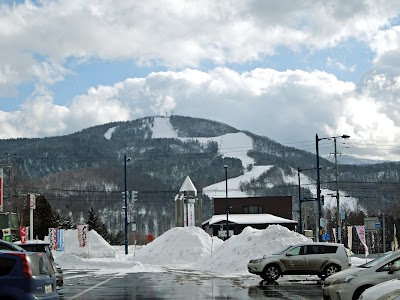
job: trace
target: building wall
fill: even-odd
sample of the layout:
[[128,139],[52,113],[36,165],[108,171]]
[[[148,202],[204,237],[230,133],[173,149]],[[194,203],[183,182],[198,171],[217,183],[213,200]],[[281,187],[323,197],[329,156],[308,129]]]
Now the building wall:
[[[262,213],[266,213],[274,215],[280,217],[288,219],[292,219],[292,196],[266,196],[262,197],[228,198],[228,207],[230,207],[229,212],[231,214],[243,214],[243,206],[262,206]],[[226,212],[226,198],[214,198],[214,215],[225,214]]]

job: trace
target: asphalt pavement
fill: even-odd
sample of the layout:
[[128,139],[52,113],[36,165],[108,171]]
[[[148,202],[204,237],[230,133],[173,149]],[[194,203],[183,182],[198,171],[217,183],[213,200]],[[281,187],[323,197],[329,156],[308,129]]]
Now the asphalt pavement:
[[103,272],[99,274],[98,270],[66,271],[64,275],[64,286],[59,292],[61,300],[69,300],[134,299],[240,299],[305,299],[310,300],[321,299],[321,283],[312,277],[299,276],[299,279],[288,280],[283,277],[273,284],[267,284],[258,277],[254,276],[236,277],[230,277],[184,271],[170,271],[154,273],[126,273],[122,274],[114,273],[107,274]]

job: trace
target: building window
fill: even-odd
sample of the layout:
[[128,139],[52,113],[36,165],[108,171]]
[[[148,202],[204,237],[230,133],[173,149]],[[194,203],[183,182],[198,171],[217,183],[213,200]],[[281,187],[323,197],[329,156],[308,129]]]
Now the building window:
[[260,206],[244,206],[243,209],[243,213],[246,214],[259,214],[263,213],[263,206],[259,205]]

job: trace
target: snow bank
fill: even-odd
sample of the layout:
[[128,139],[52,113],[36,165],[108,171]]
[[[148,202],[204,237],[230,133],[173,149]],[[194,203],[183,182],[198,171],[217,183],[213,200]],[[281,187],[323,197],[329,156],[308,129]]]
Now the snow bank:
[[227,241],[223,241],[216,237],[210,237],[203,229],[196,227],[178,227],[170,229],[150,243],[138,249],[131,248],[128,255],[124,255],[124,246],[115,247],[111,246],[94,230],[89,231],[89,240],[88,247],[83,248],[79,247],[77,230],[65,230],[65,252],[54,252],[57,263],[66,269],[92,269],[99,273],[108,272],[159,272],[165,270],[164,267],[171,267],[202,272],[212,272],[222,274],[233,274],[248,275],[247,264],[249,260],[274,253],[289,245],[311,240],[280,225],[270,225],[266,230],[260,230],[246,227],[240,235],[230,237]]
[[117,252],[115,248],[110,245],[95,230],[90,230],[88,234],[88,242],[86,247],[79,247],[78,230],[65,230],[64,237],[64,252],[57,252],[53,251],[54,256],[56,257],[67,254],[75,255],[79,257],[88,258],[115,258]]
[[247,264],[249,260],[274,253],[289,245],[309,241],[304,235],[291,231],[285,227],[278,225],[270,225],[267,229],[263,230],[254,229],[251,227],[246,227],[241,234],[229,238],[209,256],[191,266],[192,269],[225,273],[248,273],[247,268]]
[[210,237],[205,231],[198,227],[177,227],[169,230],[139,250],[136,254],[135,258],[131,258],[143,263],[159,265],[191,264],[200,260],[208,256],[222,245],[223,241],[216,237]]

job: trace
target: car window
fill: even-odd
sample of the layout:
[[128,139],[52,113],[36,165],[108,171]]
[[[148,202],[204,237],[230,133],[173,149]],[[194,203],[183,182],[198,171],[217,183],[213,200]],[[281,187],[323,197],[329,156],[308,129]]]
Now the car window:
[[307,245],[306,248],[306,253],[307,255],[318,254],[320,253],[319,248],[319,246],[317,245]]
[[292,248],[292,246],[289,246],[285,248],[281,250],[279,250],[278,252],[271,254],[274,255],[280,255],[284,253],[288,250]]
[[29,259],[32,271],[32,275],[35,276],[43,274],[54,274],[54,271],[50,262],[46,254],[38,254],[36,255],[29,255],[28,259]]
[[367,268],[374,266],[378,264],[379,264],[387,259],[387,257],[391,255],[392,253],[390,252],[382,256],[368,262],[360,266],[360,267]]
[[400,258],[397,259],[392,261],[385,265],[381,268],[380,267],[380,271],[389,271],[390,266],[394,265],[395,266],[400,267]]
[[0,244],[0,250],[14,250],[8,245],[4,244]]
[[13,268],[16,262],[16,260],[15,259],[0,257],[0,276],[4,276],[8,275]]
[[320,250],[322,251],[319,251],[323,254],[331,254],[336,253],[338,247],[336,246],[328,246],[322,245],[324,246],[320,246]]
[[306,246],[297,246],[299,247],[295,247],[288,252],[289,253],[292,255],[301,255],[305,253],[304,248]]

